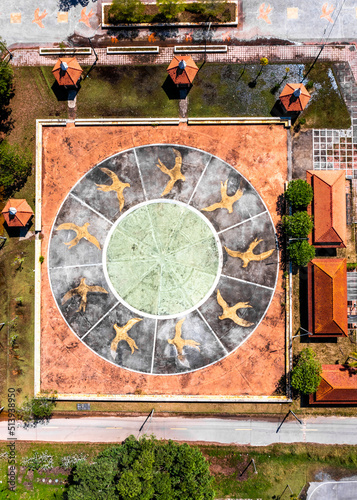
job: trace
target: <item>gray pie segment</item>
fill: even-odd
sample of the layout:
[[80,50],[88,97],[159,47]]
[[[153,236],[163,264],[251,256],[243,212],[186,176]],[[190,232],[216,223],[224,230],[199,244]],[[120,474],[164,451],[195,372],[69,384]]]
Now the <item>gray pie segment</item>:
[[217,361],[227,354],[223,347],[196,311],[187,315],[181,327],[181,337],[185,340],[192,340],[200,344],[196,347],[188,346],[184,346],[182,352],[183,358],[179,359],[176,347],[168,342],[169,339],[174,339],[176,325],[183,317],[163,321],[159,319],[158,324],[155,348],[155,354],[153,370],[153,374],[170,374],[187,372],[201,368]]
[[[54,223],[49,250],[49,268],[78,265],[102,263],[102,251],[105,240],[111,224],[69,195],[63,204]],[[58,227],[64,223],[70,223],[81,226],[89,222],[88,231],[98,242],[101,247],[101,250],[93,243],[83,238],[74,246],[70,248],[65,243],[71,242],[76,236],[75,230],[66,229],[58,230]]]
[[[72,329],[80,338],[103,317],[117,301],[117,300],[111,292],[104,275],[102,266],[79,267],[60,269],[53,269],[49,271],[52,290],[54,296],[58,307],[67,322]],[[87,297],[87,302],[85,310],[78,311],[81,303],[81,297],[77,294],[73,296],[62,305],[63,298],[68,291],[78,287],[83,278],[85,278],[85,284],[89,286],[100,286],[109,293],[93,292],[88,292]]]
[[[173,145],[144,146],[136,148],[137,157],[141,173],[148,199],[168,198],[188,203],[196,185],[200,177],[211,157],[209,154],[196,149],[182,146]],[[175,183],[171,191],[166,195],[161,197],[170,179],[169,175],[163,173],[157,165],[159,158],[169,171],[175,166],[175,154],[174,149],[178,151],[182,158],[182,164],[181,171],[185,178],[185,181],[179,180]]]
[[[275,229],[268,213],[265,213],[260,216],[246,222],[238,226],[223,232],[219,236],[222,244],[223,258],[223,263],[222,274],[241,279],[273,288],[275,284],[278,267],[279,254],[276,248]],[[261,261],[252,261],[248,263],[247,267],[243,267],[244,263],[239,257],[234,257],[228,254],[224,247],[242,253],[247,251],[254,240],[263,240],[252,250],[255,255],[263,254],[273,249],[274,251],[270,256]]]
[[[150,373],[152,361],[155,331],[155,320],[151,319],[145,318],[130,311],[120,304],[106,315],[103,319],[83,340],[88,346],[98,354],[109,361],[124,368],[144,373]],[[126,340],[121,340],[118,344],[115,359],[111,354],[111,344],[116,335],[114,324],[121,327],[127,324],[127,322],[133,318],[137,318],[143,320],[133,325],[127,334],[130,338],[134,340],[138,349],[135,349],[133,354],[129,345]],[[121,382],[118,381],[118,388]]]
[[[262,287],[232,280],[222,276],[215,291],[210,297],[199,309],[208,323],[227,350],[230,352],[236,349],[256,328],[264,317],[272,295],[273,291]],[[221,307],[217,301],[217,290],[219,290],[223,299],[227,302],[230,307],[240,302],[247,302],[253,307],[238,310],[237,315],[253,325],[246,327],[238,325],[230,319],[219,319],[223,312]]]
[[[71,193],[78,197],[91,207],[105,216],[109,220],[114,221],[125,211],[138,203],[145,201],[145,198],[134,153],[131,149],[130,151],[118,154],[106,160],[90,170],[72,190]],[[96,185],[102,185],[110,187],[113,182],[108,173],[101,171],[102,168],[108,169],[116,175],[121,182],[130,184],[130,187],[125,187],[123,192],[125,203],[121,212],[116,191],[103,191]]]
[[[210,221],[218,232],[231,226],[239,223],[265,211],[266,209],[260,197],[253,187],[249,184],[247,180],[232,167],[218,158],[212,158],[203,176],[198,185],[190,204],[203,213]],[[221,182],[224,184],[228,179],[227,190],[228,196],[233,196],[239,189],[243,191],[242,197],[233,204],[233,212],[230,214],[226,208],[218,208],[213,211],[207,211],[201,210],[221,202]]]

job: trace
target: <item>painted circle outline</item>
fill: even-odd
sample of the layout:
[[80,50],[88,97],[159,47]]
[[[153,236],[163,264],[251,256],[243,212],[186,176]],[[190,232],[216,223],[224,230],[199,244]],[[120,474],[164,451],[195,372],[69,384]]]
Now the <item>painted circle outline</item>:
[[[104,275],[110,289],[113,294],[122,305],[134,313],[147,318],[162,320],[174,319],[188,314],[199,308],[212,294],[218,283],[221,277],[223,262],[223,254],[221,242],[218,235],[211,222],[199,211],[194,207],[190,206],[183,202],[177,200],[167,199],[155,199],[140,203],[129,209],[118,218],[108,232],[103,248],[103,255],[102,262]],[[112,235],[120,222],[128,215],[141,207],[159,203],[172,204],[182,206],[191,211],[202,219],[210,229],[215,240],[218,253],[218,267],[216,277],[211,287],[201,300],[192,307],[178,313],[170,315],[154,315],[140,310],[127,303],[119,294],[113,285],[110,279],[107,268],[107,250]]]
[[[136,157],[136,150],[159,146],[170,147],[180,147],[206,154],[213,158],[218,160],[240,175],[254,191],[265,208],[265,211],[269,218],[272,228],[274,232],[276,241],[277,257],[275,279],[270,298],[266,307],[255,327],[239,344],[224,356],[203,366],[184,371],[172,373],[153,373],[141,371],[126,367],[116,363],[100,354],[89,345],[74,331],[64,315],[55,297],[53,290],[49,266],[47,269],[48,279],[53,299],[62,318],[70,330],[82,344],[94,354],[106,362],[118,368],[142,375],[157,376],[179,376],[206,369],[215,364],[222,361],[235,352],[250,338],[259,326],[265,317],[271,305],[275,293],[279,275],[280,263],[280,255],[278,246],[275,226],[269,210],[262,196],[245,175],[242,174],[239,169],[220,157],[210,152],[197,147],[183,144],[161,143],[149,143],[141,145],[129,147],[115,153],[103,159],[91,167],[73,184],[71,188],[64,197],[54,217],[48,241],[47,254],[47,262],[49,262],[51,240],[57,218],[64,204],[71,194],[72,190],[94,169],[98,167],[110,159],[125,153],[133,151]],[[184,203],[185,207],[189,205]]]

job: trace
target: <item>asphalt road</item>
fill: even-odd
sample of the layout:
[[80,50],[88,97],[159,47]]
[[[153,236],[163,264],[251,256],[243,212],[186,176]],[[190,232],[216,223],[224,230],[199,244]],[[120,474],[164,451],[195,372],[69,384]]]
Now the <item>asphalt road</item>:
[[256,446],[261,446],[278,443],[306,442],[332,444],[357,444],[357,418],[345,418],[337,417],[306,419],[301,424],[290,416],[283,424],[278,433],[277,430],[281,422],[275,421],[198,418],[168,418],[154,417],[146,423],[143,430],[138,432],[145,419],[141,417],[125,418],[91,418],[69,419],[53,419],[47,424],[38,426],[34,428],[24,429],[21,423],[18,423],[13,438],[8,435],[6,422],[0,422],[0,440],[15,439],[19,440],[72,442],[120,442],[131,434],[138,436],[144,433],[149,434],[155,434],[159,438],[183,441],[190,441],[213,442],[225,444],[244,444]]

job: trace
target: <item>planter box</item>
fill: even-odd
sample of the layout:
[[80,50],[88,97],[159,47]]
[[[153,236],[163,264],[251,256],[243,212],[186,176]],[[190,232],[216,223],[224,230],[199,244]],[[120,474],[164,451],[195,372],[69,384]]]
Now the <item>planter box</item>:
[[[234,20],[227,22],[214,21],[214,22],[207,21],[195,22],[185,21],[187,22],[175,21],[170,21],[157,23],[153,22],[149,23],[135,23],[117,24],[113,24],[109,23],[108,17],[108,13],[111,3],[107,2],[102,4],[102,28],[117,28],[140,27],[144,28],[149,27],[155,28],[156,27],[184,26],[191,27],[200,26],[208,26],[209,24],[212,26],[238,26],[238,5],[237,0],[233,1],[228,1],[228,5],[234,8]],[[196,2],[188,0],[186,3],[194,3]],[[152,6],[155,4],[147,4],[143,3],[148,6]]]
[[227,52],[227,45],[187,45],[185,46],[175,46],[174,49],[174,53],[223,53]]
[[107,47],[106,50],[107,54],[158,54],[159,52],[159,46],[127,46],[129,47],[121,46],[115,47],[111,46],[113,47]]
[[91,47],[77,47],[75,48],[40,48],[39,50],[39,54],[43,56],[48,55],[91,55],[92,51]]

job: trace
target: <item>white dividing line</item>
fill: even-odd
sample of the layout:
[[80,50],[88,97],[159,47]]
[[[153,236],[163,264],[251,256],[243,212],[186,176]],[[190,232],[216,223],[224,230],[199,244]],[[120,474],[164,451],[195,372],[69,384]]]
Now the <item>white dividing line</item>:
[[250,428],[236,428],[235,431],[249,431],[253,429]]
[[218,234],[220,234],[224,232],[239,226],[240,225],[250,221],[267,213],[268,211],[266,210],[262,212],[243,221],[229,227],[218,232]]
[[55,267],[51,267],[49,268],[50,270],[61,269],[77,268],[82,267],[89,267],[98,266],[102,266],[102,262],[98,263],[90,264],[80,264],[64,266]]
[[104,429],[122,429],[122,427],[107,427]]
[[213,334],[217,341],[221,346],[226,354],[228,354],[228,352],[227,350],[219,339],[214,331],[208,323],[199,309],[197,309],[198,314],[200,315],[202,319]]
[[212,159],[212,157],[211,155],[200,177],[199,178],[188,202],[187,203],[189,206],[195,194],[199,184],[205,173],[208,166]]
[[[157,327],[158,323],[158,319],[156,319],[155,322],[154,340],[153,344],[152,359],[151,365],[151,369],[150,373],[152,374],[153,372],[154,362],[154,358],[156,345]],[[161,277],[160,278],[161,280]]]
[[227,279],[231,279],[236,281],[259,287],[270,290],[274,291],[274,288],[251,282],[247,280],[245,280],[222,274],[221,276],[227,278]]
[[139,162],[137,157],[136,148],[133,148],[135,158],[138,170],[141,183],[145,199],[145,201],[148,201],[147,194],[145,189],[144,180],[143,182],[142,174],[140,169]]
[[187,428],[169,428],[172,430],[187,430]]
[[71,196],[84,206],[89,209],[96,214],[105,220],[111,225],[113,225],[113,223],[102,214],[93,208],[91,207],[85,202],[73,194],[71,192],[70,195]]
[[80,339],[81,340],[83,340],[98,324],[114,309],[119,303],[119,301],[117,301],[113,307],[108,311],[84,334]]

